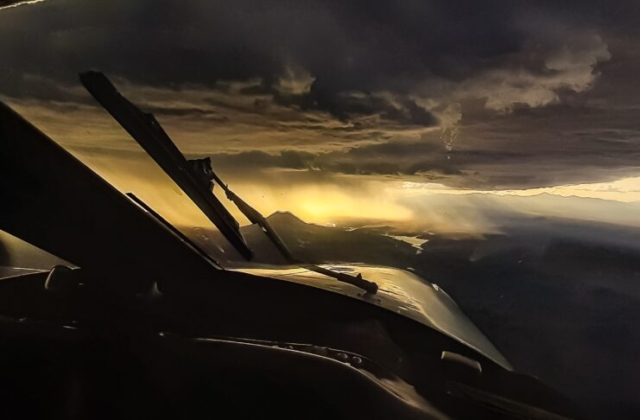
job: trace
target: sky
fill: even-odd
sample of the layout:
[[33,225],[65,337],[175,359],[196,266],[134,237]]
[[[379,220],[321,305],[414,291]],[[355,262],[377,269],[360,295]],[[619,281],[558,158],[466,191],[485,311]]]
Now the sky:
[[105,72],[127,98],[155,115],[187,157],[210,156],[221,177],[263,213],[288,209],[307,221],[318,223],[351,223],[368,220],[419,226],[424,230],[477,233],[498,231],[505,211],[515,214],[569,218],[640,227],[634,216],[640,208],[640,98],[640,3],[632,0],[499,1],[359,0],[234,1],[176,0],[42,0],[20,2],[0,0],[0,98],[123,191],[133,191],[178,225],[206,226],[207,222],[166,177],[79,84],[77,73],[91,68]]

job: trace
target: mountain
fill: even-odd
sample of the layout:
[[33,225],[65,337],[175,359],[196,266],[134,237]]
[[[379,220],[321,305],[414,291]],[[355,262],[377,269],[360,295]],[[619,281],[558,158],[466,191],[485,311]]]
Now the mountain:
[[[388,237],[382,236],[383,231],[376,229],[360,229],[351,231],[345,228],[337,227],[327,227],[306,223],[291,213],[285,212],[277,212],[267,218],[272,227],[276,230],[293,254],[298,258],[305,261],[319,263],[326,262],[353,261],[384,265],[402,265],[403,261],[411,262],[411,255],[416,254],[416,249],[410,244]],[[241,227],[242,233],[246,241],[255,254],[253,262],[283,264],[284,260],[257,224]],[[239,258],[230,245],[224,241],[215,240],[216,243],[223,243],[224,255]]]

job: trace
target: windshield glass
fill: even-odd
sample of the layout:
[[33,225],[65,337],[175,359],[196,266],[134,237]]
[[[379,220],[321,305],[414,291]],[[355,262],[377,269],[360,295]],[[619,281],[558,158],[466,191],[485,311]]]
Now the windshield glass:
[[227,268],[260,263],[287,263],[259,226],[250,223],[217,184],[212,191],[241,224],[240,233],[257,256],[248,262],[183,190],[81,84],[78,74],[91,70],[102,71],[128,100],[155,118],[187,160],[210,158],[213,170],[231,190],[267,218],[297,260],[312,262],[354,262],[401,268],[440,285],[519,370],[533,374],[599,412],[624,409],[640,417],[640,357],[640,282],[640,81],[640,6],[633,0],[537,1],[310,1],[0,0],[0,99],[125,194],[132,193]]

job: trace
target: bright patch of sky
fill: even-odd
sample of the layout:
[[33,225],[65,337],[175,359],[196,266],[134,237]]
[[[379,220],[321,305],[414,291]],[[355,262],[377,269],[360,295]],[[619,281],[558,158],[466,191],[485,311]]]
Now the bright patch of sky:
[[539,188],[507,190],[482,190],[452,189],[440,184],[409,182],[403,182],[401,187],[403,190],[412,191],[421,194],[438,194],[459,195],[484,194],[498,196],[512,196],[529,197],[544,194],[548,194],[563,197],[570,197],[591,198],[621,202],[627,203],[636,202],[640,202],[640,177],[632,177],[610,182],[590,183]]

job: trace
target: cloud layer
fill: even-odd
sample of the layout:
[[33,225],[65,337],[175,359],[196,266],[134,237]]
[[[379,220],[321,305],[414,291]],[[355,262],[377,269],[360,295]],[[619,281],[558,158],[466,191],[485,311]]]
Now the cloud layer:
[[633,92],[640,93],[629,68],[640,69],[637,52],[635,18],[640,18],[637,4],[631,1],[608,2],[596,0],[586,2],[466,1],[353,1],[321,0],[259,2],[247,1],[99,1],[57,0],[2,10],[0,14],[0,94],[58,140],[87,154],[135,151],[117,127],[112,127],[77,83],[76,73],[89,68],[101,69],[116,79],[122,92],[156,116],[189,155],[214,155],[214,162],[234,175],[267,170],[296,170],[300,179],[318,178],[333,174],[421,179],[462,187],[494,188],[543,186],[576,181],[604,180],[633,173],[640,142]]

